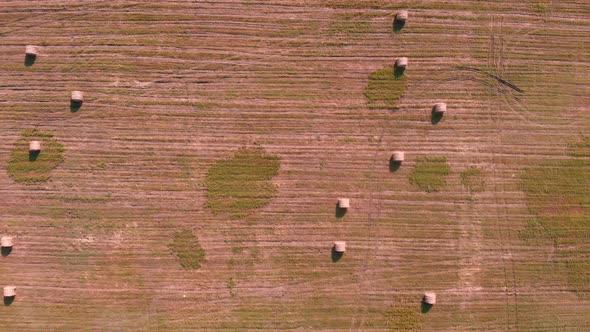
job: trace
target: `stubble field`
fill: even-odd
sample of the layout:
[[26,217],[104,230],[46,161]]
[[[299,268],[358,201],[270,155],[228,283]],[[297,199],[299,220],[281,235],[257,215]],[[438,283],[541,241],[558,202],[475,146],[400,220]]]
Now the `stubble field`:
[[[365,331],[583,331],[590,323],[590,200],[590,141],[586,135],[590,126],[590,4],[583,0],[545,1],[345,1],[4,1],[0,8],[0,235],[14,236],[14,250],[0,263],[0,284],[18,287],[14,303],[0,307],[0,324],[5,331],[96,331],[254,330]],[[51,142],[52,153],[40,153],[37,165],[57,165],[30,173],[23,151],[31,133]],[[402,78],[375,83],[370,80],[386,77],[397,57],[410,59]],[[398,9],[409,9],[409,19],[400,31],[393,31],[392,19]],[[74,113],[70,108],[70,91],[84,91],[84,105]],[[420,302],[425,291],[436,291],[438,303],[426,312]],[[432,104],[446,101],[449,111],[437,122],[431,116]],[[347,240],[347,252],[339,259],[330,252],[334,240]],[[24,51],[27,44],[37,45],[39,53],[33,64],[25,62]],[[388,160],[394,150],[405,151],[406,159],[398,170]],[[335,208],[339,197],[351,198],[351,207],[344,215]]]

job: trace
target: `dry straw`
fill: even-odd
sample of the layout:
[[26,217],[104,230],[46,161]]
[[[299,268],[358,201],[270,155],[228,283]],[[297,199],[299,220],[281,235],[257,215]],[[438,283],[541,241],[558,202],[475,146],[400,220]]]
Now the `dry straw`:
[[83,100],[83,93],[80,91],[72,91],[71,94],[71,101],[74,102],[81,103]]
[[346,242],[344,241],[335,241],[333,247],[335,252],[337,252],[342,253],[346,251]]
[[0,243],[1,247],[12,247],[13,245],[13,238],[9,236],[4,236],[0,239]]
[[29,151],[34,152],[42,151],[41,150],[41,142],[39,141],[30,141],[29,144]]
[[14,297],[16,294],[16,287],[14,286],[5,286],[3,290],[3,293],[4,297]]
[[346,198],[339,198],[338,201],[338,207],[342,209],[346,209],[350,208],[350,199]]
[[431,305],[434,305],[436,302],[436,293],[432,292],[425,292],[424,295],[423,299],[424,303]]
[[37,50],[36,46],[32,45],[26,45],[25,51],[25,55],[28,56],[35,57],[37,54]]
[[394,162],[400,163],[404,161],[405,159],[405,152],[401,151],[394,151],[391,158]]
[[406,57],[401,57],[396,60],[395,65],[396,68],[406,68],[408,64],[408,58]]
[[400,11],[396,13],[395,20],[395,21],[400,22],[406,22],[406,21],[408,18],[408,11],[406,10],[400,10]]
[[433,107],[433,112],[436,113],[442,114],[446,112],[447,108],[447,104],[445,103],[435,103]]

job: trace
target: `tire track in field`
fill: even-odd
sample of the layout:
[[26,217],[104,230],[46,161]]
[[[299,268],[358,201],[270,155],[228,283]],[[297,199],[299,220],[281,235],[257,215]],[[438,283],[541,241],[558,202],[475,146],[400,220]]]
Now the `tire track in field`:
[[[496,213],[495,217],[499,239],[499,244],[503,265],[505,301],[505,329],[508,331],[517,328],[518,316],[518,299],[515,266],[512,257],[511,242],[513,238],[507,216],[507,203],[505,198],[506,190],[504,182],[498,180],[498,176],[502,176],[496,165],[503,165],[503,156],[492,150],[491,157],[491,161],[494,183],[494,201],[496,208]],[[492,17],[490,24],[490,43],[488,61],[488,68],[495,71],[497,75],[501,75],[502,71],[501,64],[503,57],[503,43],[500,43],[499,55],[496,54],[494,27],[494,21]],[[494,89],[490,89],[487,104],[490,123],[496,128],[497,134],[491,136],[491,145],[502,147],[503,143],[503,128],[499,118],[492,116],[496,114],[491,108],[492,101],[496,99]],[[500,27],[499,35],[502,36],[503,18]],[[511,314],[514,314],[514,324],[511,323]],[[496,55],[500,61],[496,62]],[[513,303],[509,300],[513,298]]]
[[[379,181],[379,188],[370,191],[368,204],[369,210],[367,214],[367,235],[366,240],[367,246],[375,242],[374,250],[368,251],[359,275],[359,283],[358,281],[360,295],[363,296],[363,290],[373,290],[375,283],[371,282],[369,286],[365,285],[371,265],[378,251],[378,241],[374,241],[378,221],[381,219],[381,210],[382,206],[380,197],[375,198],[375,194],[379,195],[383,190],[381,184],[384,183]],[[382,160],[386,160],[385,156],[380,156],[380,153],[383,140],[387,128],[390,128],[391,117],[387,117],[380,128],[379,137],[376,144],[372,162],[370,169],[372,174],[376,174],[377,167],[382,167],[377,161]],[[357,306],[355,312],[352,316],[350,330],[362,330],[365,320],[369,303],[359,309],[360,306]],[[402,92],[400,99],[404,96]],[[405,88],[407,90],[407,83]]]
[[[377,201],[376,208],[374,212],[375,190],[371,190],[369,194],[369,203],[368,201],[369,210],[367,216],[367,236],[366,241],[367,245],[373,242],[374,234],[373,236],[374,228],[376,228],[375,221],[381,219],[381,202],[378,198]],[[363,288],[371,261],[378,249],[376,245],[374,251],[368,251],[359,275],[358,287],[362,297]],[[389,128],[390,118],[389,116],[381,128],[373,157],[371,168],[372,174],[378,166],[379,154],[384,135],[386,128]],[[365,304],[360,310],[358,305],[356,311],[352,317],[350,330],[356,329],[360,331],[364,323],[367,311],[367,307]],[[357,323],[357,314],[360,316]],[[381,191],[381,187],[379,187],[379,191]],[[374,287],[368,286],[372,289]]]

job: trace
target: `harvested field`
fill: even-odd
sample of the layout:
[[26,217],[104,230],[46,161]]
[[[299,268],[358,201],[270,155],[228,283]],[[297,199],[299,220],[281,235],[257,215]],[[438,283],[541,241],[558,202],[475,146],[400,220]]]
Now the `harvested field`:
[[[588,147],[586,135],[590,127],[590,6],[586,0],[540,1],[403,1],[368,0],[90,1],[3,1],[0,16],[0,166],[0,235],[14,236],[14,248],[0,263],[0,284],[17,286],[15,301],[0,308],[0,324],[5,331],[94,331],[265,330],[297,329],[312,331],[582,331],[590,325],[590,258],[588,244]],[[20,180],[14,171],[15,152],[28,153],[26,133],[33,128],[39,133],[50,133],[63,153],[39,181]],[[423,159],[443,155],[449,171],[438,191],[427,192],[409,181]],[[450,111],[435,125],[430,117],[433,103],[446,102]],[[393,173],[388,161],[393,150],[407,151],[405,162]],[[351,198],[351,207],[341,219],[333,211],[337,197]],[[410,11],[406,24],[395,32],[391,20],[400,8]],[[70,108],[70,92],[84,91],[84,105],[75,113]],[[336,240],[346,241],[346,253],[336,261],[331,260],[331,247]],[[423,292],[436,292],[438,301],[429,311],[421,310]],[[393,64],[399,56],[409,57],[408,69],[396,79]],[[24,57],[25,45],[37,45],[37,55],[33,64]],[[240,189],[233,203],[222,199]],[[240,160],[240,151],[259,151]]]

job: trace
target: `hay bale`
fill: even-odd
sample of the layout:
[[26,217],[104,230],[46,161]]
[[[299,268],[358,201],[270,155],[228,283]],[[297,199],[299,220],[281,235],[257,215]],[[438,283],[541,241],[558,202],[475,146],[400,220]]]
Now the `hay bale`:
[[0,246],[3,247],[12,247],[13,245],[13,238],[9,236],[3,236],[0,240]]
[[406,21],[408,18],[408,11],[406,10],[401,10],[397,12],[395,16],[395,21],[398,22],[406,22]]
[[32,152],[37,152],[41,151],[41,142],[39,141],[30,141],[29,144],[29,151]]
[[333,249],[335,252],[342,253],[346,251],[346,242],[344,241],[334,241],[334,244]]
[[393,162],[400,163],[404,161],[405,159],[405,152],[401,151],[394,151],[391,158]]
[[16,287],[14,286],[5,286],[3,290],[3,293],[4,297],[14,297],[16,294]]
[[338,201],[338,207],[342,209],[346,209],[350,208],[350,199],[346,198],[339,198]]
[[29,57],[36,57],[37,55],[37,50],[36,46],[32,45],[26,45],[25,51],[25,55]]
[[430,305],[434,305],[436,302],[436,293],[432,292],[426,292],[425,294],[424,292],[423,302]]
[[447,109],[447,104],[445,103],[435,103],[433,107],[433,112],[436,113],[441,114],[441,115],[445,113]]
[[71,101],[75,103],[82,103],[83,101],[83,93],[80,91],[72,91],[71,94]]
[[408,63],[408,58],[406,57],[399,57],[395,62],[395,67],[397,68],[401,68],[405,69],[407,67]]

